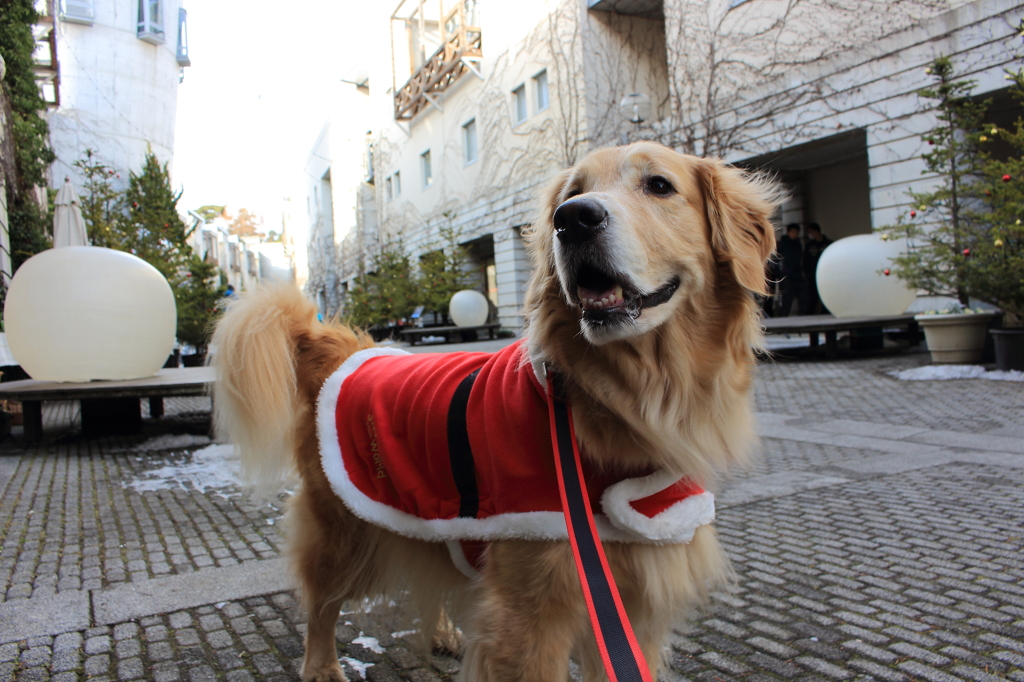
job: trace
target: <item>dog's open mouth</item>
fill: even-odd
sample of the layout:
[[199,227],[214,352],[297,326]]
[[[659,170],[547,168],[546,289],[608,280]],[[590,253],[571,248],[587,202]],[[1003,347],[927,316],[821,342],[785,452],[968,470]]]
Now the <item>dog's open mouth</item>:
[[680,278],[674,277],[666,285],[649,294],[642,294],[629,285],[625,285],[616,277],[589,264],[584,264],[579,269],[576,279],[575,302],[580,306],[585,320],[603,322],[620,315],[634,319],[638,318],[644,309],[651,308],[666,302],[671,298],[680,285]]

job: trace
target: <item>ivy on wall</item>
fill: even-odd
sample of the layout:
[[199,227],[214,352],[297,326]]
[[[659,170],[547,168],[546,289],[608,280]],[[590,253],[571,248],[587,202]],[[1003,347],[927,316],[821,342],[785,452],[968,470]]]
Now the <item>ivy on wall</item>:
[[33,55],[35,44],[32,28],[38,17],[32,0],[0,0],[0,54],[5,60],[6,74],[1,86],[8,109],[6,135],[10,136],[13,150],[12,159],[5,158],[2,165],[8,196],[11,251],[14,270],[34,254],[49,247],[51,242],[48,209],[40,202],[37,188],[46,186],[45,172],[55,156],[48,144],[48,124],[40,114],[46,107],[35,80],[33,69]]

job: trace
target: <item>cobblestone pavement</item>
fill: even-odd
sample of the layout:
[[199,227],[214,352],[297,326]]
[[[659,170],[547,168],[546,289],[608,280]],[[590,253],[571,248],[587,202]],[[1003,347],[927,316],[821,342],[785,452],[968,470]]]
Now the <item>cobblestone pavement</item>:
[[[885,371],[925,363],[925,355],[900,355],[857,360],[765,363],[758,378],[756,404],[764,444],[761,458],[718,488],[718,528],[736,569],[737,585],[671,638],[663,680],[836,680],[1024,680],[1024,384],[988,381],[900,382]],[[0,446],[0,680],[296,680],[305,629],[285,576],[276,503],[253,502],[228,481],[200,483],[181,472],[209,460],[208,400],[168,399],[163,420],[147,419],[143,435],[86,440],[77,434],[73,402],[46,407],[47,442],[31,447],[15,439]],[[460,665],[452,656],[423,657],[398,607],[388,604],[344,614],[338,628],[339,655],[351,680],[420,682],[451,679]],[[164,486],[139,485],[162,474]]]

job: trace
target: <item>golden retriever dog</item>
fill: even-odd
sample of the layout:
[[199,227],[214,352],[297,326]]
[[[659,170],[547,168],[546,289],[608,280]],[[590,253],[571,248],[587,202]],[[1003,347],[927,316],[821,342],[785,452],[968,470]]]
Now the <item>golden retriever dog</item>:
[[[756,441],[751,407],[754,355],[762,337],[752,292],[764,292],[766,262],[776,245],[771,218],[781,198],[773,183],[714,160],[685,156],[655,144],[643,142],[594,152],[556,177],[542,195],[535,223],[524,233],[533,266],[525,304],[526,327],[518,371],[535,373],[543,366],[555,368],[563,379],[585,465],[603,474],[630,477],[656,471],[706,484],[748,455]],[[317,402],[325,383],[350,356],[373,345],[367,336],[340,325],[317,323],[315,307],[296,290],[280,287],[257,290],[231,305],[215,332],[216,422],[221,434],[239,447],[245,471],[266,484],[298,472],[302,485],[287,507],[289,550],[308,620],[302,679],[321,682],[346,680],[336,650],[335,627],[343,602],[403,594],[429,640],[438,624],[457,623],[463,632],[461,679],[477,681],[565,682],[572,657],[586,681],[605,679],[568,541],[508,537],[487,543],[478,577],[468,578],[456,565],[446,544],[374,525],[345,505],[326,474],[318,441]],[[624,605],[652,674],[657,674],[665,638],[674,621],[728,579],[728,564],[711,525],[701,522],[686,542],[604,541],[605,550]]]

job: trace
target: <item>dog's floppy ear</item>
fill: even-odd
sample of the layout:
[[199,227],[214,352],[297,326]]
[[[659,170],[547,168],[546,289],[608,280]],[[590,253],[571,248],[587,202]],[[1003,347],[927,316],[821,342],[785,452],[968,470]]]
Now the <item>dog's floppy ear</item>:
[[717,261],[730,264],[735,280],[745,288],[758,294],[766,294],[765,263],[775,249],[775,233],[770,218],[783,198],[781,189],[771,180],[764,176],[750,175],[716,160],[705,160],[698,164],[697,175],[703,194],[712,247]]

